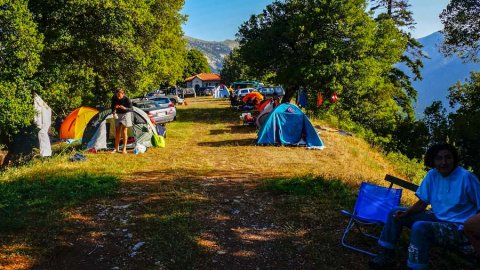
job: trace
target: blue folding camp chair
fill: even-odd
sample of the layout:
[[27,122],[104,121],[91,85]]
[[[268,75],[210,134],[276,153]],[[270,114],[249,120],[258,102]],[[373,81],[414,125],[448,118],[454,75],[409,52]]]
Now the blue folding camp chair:
[[383,187],[362,181],[357,200],[354,207],[353,214],[345,210],[340,211],[351,218],[350,219],[346,227],[341,240],[342,245],[347,248],[373,256],[377,254],[359,248],[347,243],[346,240],[348,234],[353,227],[356,227],[362,235],[376,239],[379,237],[368,233],[365,230],[366,225],[375,225],[383,227],[391,210],[399,205],[402,193],[402,189],[389,188]]

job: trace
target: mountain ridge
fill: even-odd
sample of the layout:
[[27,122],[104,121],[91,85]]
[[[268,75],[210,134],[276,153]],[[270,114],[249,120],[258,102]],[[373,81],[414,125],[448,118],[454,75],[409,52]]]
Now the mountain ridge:
[[[441,53],[439,49],[444,37],[440,30],[417,40],[423,45],[422,51],[431,59],[422,59],[424,66],[420,72],[424,80],[418,81],[412,80],[412,85],[417,91],[417,101],[415,104],[415,113],[422,118],[425,108],[429,106],[435,101],[441,101],[443,106],[450,112],[455,110],[449,106],[448,99],[449,88],[458,82],[464,82],[470,75],[471,71],[480,71],[480,63],[464,63],[459,57],[455,56],[446,57]],[[411,72],[403,64],[398,67],[407,74],[411,75]]]
[[236,41],[227,39],[223,41],[207,41],[192,37],[186,36],[185,37],[187,41],[187,46],[189,49],[194,48],[201,51],[205,56],[212,72],[216,73],[220,72],[223,66],[223,61],[224,57],[228,55],[231,51],[233,49],[239,45]]

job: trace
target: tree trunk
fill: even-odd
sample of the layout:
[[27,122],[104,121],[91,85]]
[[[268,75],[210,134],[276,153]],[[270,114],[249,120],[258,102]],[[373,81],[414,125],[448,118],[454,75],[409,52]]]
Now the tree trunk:
[[285,94],[283,98],[282,99],[281,103],[286,103],[290,102],[296,92],[297,88],[298,87],[292,86],[287,86],[285,90]]

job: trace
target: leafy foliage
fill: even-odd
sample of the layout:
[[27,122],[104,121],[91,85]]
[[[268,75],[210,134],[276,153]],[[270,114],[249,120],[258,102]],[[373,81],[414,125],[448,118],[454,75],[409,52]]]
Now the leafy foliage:
[[0,0],[0,112],[0,143],[4,143],[8,146],[12,141],[12,137],[22,129],[31,124],[34,115],[34,111],[32,97],[32,92],[37,86],[30,80],[36,71],[40,61],[40,54],[42,50],[42,35],[39,33],[35,24],[32,20],[32,16],[27,7],[27,1],[14,1]]
[[427,127],[429,136],[428,141],[428,145],[432,145],[448,141],[449,126],[448,118],[446,110],[442,105],[441,101],[434,101],[432,105],[426,108],[424,112],[425,117],[424,117],[423,121]]
[[449,89],[449,101],[451,106],[457,108],[457,110],[447,115],[440,102],[435,102],[425,110],[425,118],[423,119],[429,131],[428,146],[440,142],[449,142],[455,145],[459,151],[463,165],[471,169],[478,174],[480,173],[480,155],[478,151],[480,144],[478,141],[478,134],[480,134],[480,124],[478,120],[480,116],[480,102],[478,99],[480,92],[480,73],[472,72],[469,80],[464,83],[457,83]]
[[186,60],[186,64],[183,75],[183,79],[184,79],[193,75],[198,74],[204,72],[210,72],[210,68],[209,66],[206,58],[200,50],[196,49],[190,49],[187,54]]
[[447,7],[440,15],[441,20],[444,25],[444,31],[445,39],[441,50],[447,55],[457,54],[462,58],[466,60],[471,60],[478,61],[478,54],[480,51],[480,17],[477,15],[480,14],[480,1],[476,0],[451,0]]
[[478,150],[480,147],[480,143],[478,139],[478,134],[480,134],[480,123],[478,120],[480,116],[480,101],[478,97],[480,94],[480,73],[471,73],[471,76],[469,80],[463,84],[458,83],[450,88],[449,101],[452,106],[459,106],[457,111],[450,114],[452,138],[458,148],[464,162],[466,166],[471,167],[478,175],[480,172],[480,154]]
[[245,63],[244,63],[242,58],[239,53],[238,49],[233,49],[224,59],[223,68],[220,74],[221,78],[226,84],[230,84],[237,80],[246,80],[252,78],[249,70],[249,66]]
[[130,95],[138,95],[160,84],[172,84],[181,79],[186,51],[181,25],[186,18],[178,12],[183,7],[184,0],[149,1],[117,0],[119,1],[88,0],[84,1],[69,1],[65,3],[56,1],[30,1],[29,6],[41,31],[45,36],[45,48],[42,58],[42,64],[37,78],[44,88],[43,95],[54,109],[69,110],[80,105],[96,105],[108,102],[112,91],[118,87],[124,87]]
[[[375,20],[365,11],[366,5],[365,1],[329,1],[311,0],[297,1],[292,0],[283,2],[275,2],[270,5],[260,14],[252,17],[241,26],[237,35],[240,46],[239,51],[243,62],[247,63],[252,73],[263,74],[274,74],[273,80],[287,88],[285,100],[289,100],[300,86],[307,89],[309,97],[309,109],[318,111],[329,110],[353,120],[370,129],[376,134],[376,142],[383,144],[392,142],[392,135],[401,124],[413,121],[412,101],[415,97],[415,92],[404,74],[399,74],[394,64],[402,60],[403,55],[409,44],[409,37],[399,30],[395,21],[388,17]],[[339,97],[339,102],[318,108],[315,106],[318,93],[327,99],[334,90]]]

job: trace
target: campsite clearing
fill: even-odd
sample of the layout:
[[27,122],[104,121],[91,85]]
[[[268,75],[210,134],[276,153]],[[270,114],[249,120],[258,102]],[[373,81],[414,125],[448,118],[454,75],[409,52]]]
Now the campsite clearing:
[[[125,155],[105,153],[87,154],[87,161],[69,163],[68,158],[76,152],[71,148],[63,150],[64,154],[45,160],[37,160],[26,166],[9,170],[0,175],[0,203],[3,217],[0,221],[0,268],[5,269],[287,269],[367,269],[368,257],[342,248],[339,242],[346,220],[338,210],[354,206],[356,189],[363,179],[382,184],[385,173],[395,174],[395,170],[382,156],[360,139],[335,132],[322,131],[320,135],[326,146],[321,152],[298,147],[255,146],[256,132],[255,127],[239,125],[238,112],[231,109],[227,100],[200,97],[188,100],[188,106],[178,106],[178,120],[168,125],[167,148],[156,149],[151,148],[143,155]],[[436,255],[438,269],[449,269],[448,260]],[[315,127],[324,124],[313,121]],[[454,269],[463,269],[456,264]]]

